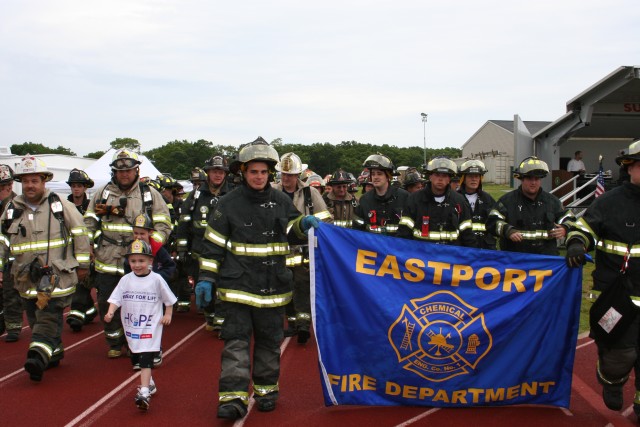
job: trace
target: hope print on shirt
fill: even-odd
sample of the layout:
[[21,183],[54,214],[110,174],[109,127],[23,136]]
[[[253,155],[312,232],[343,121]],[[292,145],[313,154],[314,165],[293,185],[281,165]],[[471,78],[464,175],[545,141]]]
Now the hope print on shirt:
[[121,317],[128,345],[132,352],[137,353],[143,352],[160,351],[162,328],[161,320],[163,316],[163,305],[173,305],[177,300],[164,279],[156,273],[152,272],[145,276],[137,276],[132,272],[122,277],[108,301],[121,307]]

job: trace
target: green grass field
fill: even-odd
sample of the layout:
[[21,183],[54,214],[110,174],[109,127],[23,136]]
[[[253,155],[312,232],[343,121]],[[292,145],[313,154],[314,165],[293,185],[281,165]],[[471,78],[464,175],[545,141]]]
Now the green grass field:
[[[588,296],[593,284],[591,273],[593,272],[594,267],[594,263],[589,263],[584,266],[583,272],[582,295],[580,323],[579,332],[581,333],[589,330],[589,310],[593,302]],[[507,192],[512,189],[507,185],[483,184],[483,189],[493,196],[497,200]],[[564,256],[564,250],[561,248],[561,255]]]

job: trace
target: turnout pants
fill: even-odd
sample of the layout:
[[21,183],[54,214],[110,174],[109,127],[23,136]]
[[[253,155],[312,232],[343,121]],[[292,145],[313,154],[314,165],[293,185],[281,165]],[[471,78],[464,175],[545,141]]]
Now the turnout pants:
[[76,290],[72,297],[71,308],[68,317],[77,319],[83,323],[81,324],[88,324],[94,319],[97,314],[97,311],[95,307],[95,303],[91,294],[92,287],[90,284],[88,277],[85,281],[76,285]]
[[15,289],[13,277],[8,268],[4,270],[4,278],[0,292],[0,333],[4,333],[4,330],[11,332],[20,333],[22,328],[23,312],[23,302],[18,291]]
[[622,385],[626,382],[632,369],[635,369],[635,389],[640,391],[640,316],[639,314],[634,321],[620,339],[611,346],[607,346],[596,340],[598,351],[598,375],[600,382],[605,384]]
[[23,299],[29,325],[32,330],[32,335],[27,356],[27,358],[32,357],[36,354],[45,362],[45,365],[61,360],[64,356],[64,352],[61,339],[63,323],[63,311],[71,302],[71,296],[51,298],[46,308],[42,310],[38,309],[36,305],[37,299]]
[[[222,329],[221,337],[224,341],[224,348],[222,352],[222,370],[219,381],[219,404],[240,400],[244,405],[248,405],[248,389],[250,381],[253,379],[254,397],[257,401],[264,400],[278,400],[278,383],[280,367],[280,345],[283,339],[284,307],[260,308],[247,305],[229,302],[225,302],[225,319]],[[253,335],[254,340],[253,363],[253,371],[251,365],[250,354],[250,343]]]
[[294,280],[293,302],[295,310],[295,324],[298,331],[302,330],[306,331],[310,331],[311,315],[310,290],[310,271],[307,265],[299,265],[292,268]]
[[[98,303],[98,307],[101,320],[108,311],[109,305],[108,300],[119,281],[122,276],[103,273],[96,273],[95,285],[97,289]],[[107,343],[110,348],[120,350],[126,342],[120,314],[120,307],[115,312],[110,324],[103,321],[104,332]]]

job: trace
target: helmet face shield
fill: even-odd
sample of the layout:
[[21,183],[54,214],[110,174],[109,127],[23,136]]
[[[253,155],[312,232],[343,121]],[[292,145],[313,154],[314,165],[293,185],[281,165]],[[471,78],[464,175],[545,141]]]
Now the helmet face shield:
[[457,165],[452,160],[445,157],[437,157],[428,162],[427,167],[427,173],[431,174],[434,173],[441,173],[450,175],[452,177],[457,174]]
[[121,159],[116,159],[112,164],[112,168],[118,170],[127,170],[135,168],[139,163],[139,162],[131,158],[119,158]]
[[383,170],[394,171],[395,167],[389,158],[379,153],[371,155],[367,158],[363,164],[363,167],[370,169],[378,169]]

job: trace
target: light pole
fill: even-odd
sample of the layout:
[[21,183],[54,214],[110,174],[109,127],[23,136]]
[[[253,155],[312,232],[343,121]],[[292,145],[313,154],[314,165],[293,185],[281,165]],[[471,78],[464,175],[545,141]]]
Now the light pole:
[[424,113],[421,113],[421,116],[423,124],[423,129],[424,147],[424,151],[423,168],[426,167],[427,161],[426,162],[427,157],[426,144],[426,126],[428,115]]

